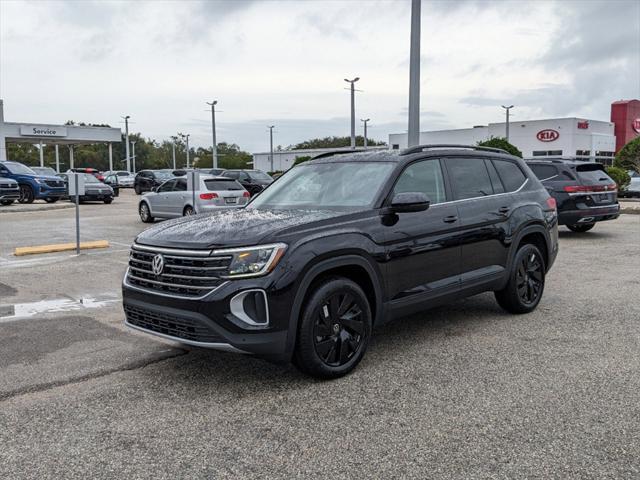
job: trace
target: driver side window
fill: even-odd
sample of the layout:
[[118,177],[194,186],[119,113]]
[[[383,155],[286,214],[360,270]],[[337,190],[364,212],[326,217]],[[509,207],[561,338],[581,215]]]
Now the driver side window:
[[174,185],[176,182],[176,180],[169,180],[161,185],[158,189],[158,192],[168,192],[172,190]]
[[410,165],[402,172],[394,188],[393,194],[413,192],[422,192],[427,196],[432,204],[442,203],[446,200],[446,196],[442,171],[440,161],[435,159],[416,162]]

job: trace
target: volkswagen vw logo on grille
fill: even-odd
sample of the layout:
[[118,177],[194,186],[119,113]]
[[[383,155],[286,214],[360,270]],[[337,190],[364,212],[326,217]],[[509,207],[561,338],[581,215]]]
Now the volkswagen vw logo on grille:
[[164,258],[161,254],[157,254],[153,257],[152,264],[152,270],[155,275],[158,276],[162,274],[164,267]]

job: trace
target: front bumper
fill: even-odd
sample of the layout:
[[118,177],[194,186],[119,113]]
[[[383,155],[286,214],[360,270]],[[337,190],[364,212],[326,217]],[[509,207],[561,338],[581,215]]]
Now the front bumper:
[[20,197],[20,190],[18,189],[0,189],[0,200],[18,200]]
[[[290,307],[289,295],[281,294],[268,294],[270,281],[265,277],[252,279],[227,281],[202,298],[184,298],[148,292],[128,284],[126,274],[123,286],[123,305],[126,317],[125,324],[134,329],[170,340],[189,345],[220,350],[253,354],[275,361],[287,361],[289,356],[287,352],[288,326]],[[269,325],[260,327],[244,324],[231,313],[230,303],[232,298],[240,292],[253,289],[259,289],[267,292]]]
[[618,218],[620,214],[620,207],[618,203],[612,205],[602,206],[585,209],[561,211],[558,212],[559,220],[559,225],[569,225],[585,223],[592,223],[601,221],[612,220]]

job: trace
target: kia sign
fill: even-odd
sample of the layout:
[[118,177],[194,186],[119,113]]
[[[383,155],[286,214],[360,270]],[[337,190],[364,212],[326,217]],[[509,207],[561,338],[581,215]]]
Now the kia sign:
[[636,119],[632,121],[632,126],[633,130],[637,133],[640,133],[640,118],[636,118]]
[[580,129],[588,129],[589,127],[589,122],[587,121],[582,121],[577,123],[577,128]]
[[558,139],[560,135],[556,130],[548,129],[544,129],[546,130],[539,131],[536,136],[539,141],[546,142],[550,142],[554,141]]
[[24,125],[20,125],[20,134],[23,136],[50,137],[67,137],[67,131],[66,127],[50,126],[42,126]]

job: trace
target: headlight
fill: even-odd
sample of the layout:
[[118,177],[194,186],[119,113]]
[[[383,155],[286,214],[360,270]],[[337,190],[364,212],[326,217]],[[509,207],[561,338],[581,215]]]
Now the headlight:
[[286,250],[287,245],[282,243],[252,247],[215,250],[212,255],[225,255],[229,254],[233,257],[229,266],[228,274],[227,278],[240,278],[255,277],[267,274],[274,269]]
[[41,179],[37,178],[34,178],[35,182],[41,185],[46,183],[45,182],[45,181]]

